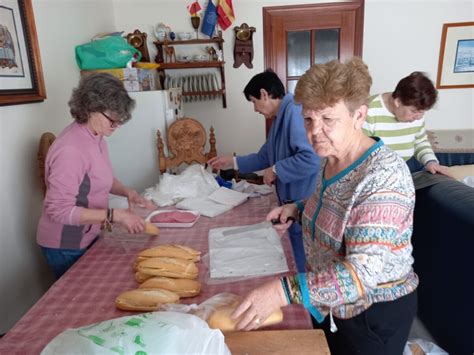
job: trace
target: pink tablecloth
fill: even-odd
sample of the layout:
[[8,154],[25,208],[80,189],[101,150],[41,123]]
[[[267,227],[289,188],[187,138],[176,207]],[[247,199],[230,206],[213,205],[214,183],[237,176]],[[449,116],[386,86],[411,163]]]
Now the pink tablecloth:
[[[252,199],[234,209],[214,218],[201,217],[192,228],[163,228],[159,237],[137,237],[133,240],[106,238],[98,240],[84,256],[61,278],[47,292],[18,322],[0,341],[0,354],[25,353],[32,354],[39,353],[53,338],[67,328],[74,328],[109,319],[128,315],[133,313],[117,310],[113,304],[117,295],[126,290],[137,288],[132,267],[138,251],[150,246],[171,243],[187,245],[199,250],[204,254],[208,252],[208,232],[210,228],[251,224],[261,222],[274,203],[272,195]],[[203,284],[201,294],[196,297],[182,300],[183,303],[200,303],[213,295],[223,292],[229,292],[242,295],[255,288],[268,278],[255,278],[243,281],[221,284],[205,284],[207,268],[200,261],[198,265],[200,269],[199,279]],[[301,305],[291,305],[284,308],[284,322],[265,329],[311,329],[311,319]],[[291,273],[296,271],[288,238],[282,240]]]

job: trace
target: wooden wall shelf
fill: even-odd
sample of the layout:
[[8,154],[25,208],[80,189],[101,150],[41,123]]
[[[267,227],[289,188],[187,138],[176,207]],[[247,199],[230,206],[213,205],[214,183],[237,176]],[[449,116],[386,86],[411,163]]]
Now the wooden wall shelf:
[[224,41],[222,37],[222,32],[218,30],[218,37],[207,39],[198,39],[167,41],[157,41],[153,42],[157,48],[158,53],[155,58],[155,62],[160,64],[158,70],[162,87],[164,87],[165,70],[169,70],[209,68],[216,68],[220,71],[221,85],[221,89],[216,91],[211,91],[195,92],[191,93],[187,92],[183,92],[183,96],[194,96],[215,95],[220,94],[222,98],[223,107],[226,108],[225,70],[224,72],[225,61],[200,61],[178,62],[180,61],[172,62],[164,62],[163,50],[163,46],[190,45],[202,45],[209,44],[217,46],[217,49],[221,51],[223,59],[223,45]]

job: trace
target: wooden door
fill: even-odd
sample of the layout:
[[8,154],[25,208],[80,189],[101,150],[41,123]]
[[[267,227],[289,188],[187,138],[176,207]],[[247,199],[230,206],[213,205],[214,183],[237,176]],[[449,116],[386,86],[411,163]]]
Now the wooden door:
[[[263,7],[264,39],[264,56],[265,68],[270,68],[274,70],[283,82],[288,92],[294,92],[297,81],[313,63],[323,63],[335,59],[344,60],[353,56],[362,56],[363,20],[364,0],[355,0],[339,3],[330,3],[287,6]],[[266,134],[271,127],[272,119],[266,119]]]

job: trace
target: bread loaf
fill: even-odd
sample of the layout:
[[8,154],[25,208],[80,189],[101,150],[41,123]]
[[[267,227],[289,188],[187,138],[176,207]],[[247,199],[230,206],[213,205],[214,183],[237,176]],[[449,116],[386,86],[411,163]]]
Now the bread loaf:
[[154,235],[158,235],[159,233],[159,229],[153,224],[148,222],[144,222],[146,223],[145,228],[145,229],[144,233]]
[[[135,279],[138,283],[142,283],[146,280],[153,277],[153,275],[146,274],[137,271],[136,273],[135,271]],[[135,269],[136,271],[136,266]]]
[[[235,331],[235,327],[240,321],[241,317],[234,321],[230,317],[231,313],[236,309],[239,304],[238,302],[230,305],[223,306],[216,309],[210,316],[207,321],[210,328],[215,329],[219,329],[224,332]],[[283,314],[280,308],[278,310],[272,313],[259,327],[267,326],[275,324],[282,322],[283,318]]]
[[201,285],[199,281],[188,279],[176,279],[164,277],[156,276],[158,277],[153,277],[146,280],[138,287],[141,288],[147,288],[151,289],[155,288],[168,290],[176,293],[181,297],[191,297],[195,296],[200,293]]
[[199,271],[195,264],[191,261],[182,259],[165,257],[158,257],[154,258],[149,258],[138,263],[137,270],[138,272],[150,275],[159,276],[164,276],[173,278],[177,278],[196,279]]
[[183,259],[188,260],[196,261],[200,260],[200,256],[201,252],[186,246],[180,245],[174,244],[176,245],[162,245],[144,250],[138,254],[138,258],[159,257],[171,257]]
[[117,297],[115,303],[117,308],[122,310],[143,311],[154,311],[158,309],[161,304],[178,302],[179,298],[177,294],[167,290],[159,289],[138,289],[124,292]]

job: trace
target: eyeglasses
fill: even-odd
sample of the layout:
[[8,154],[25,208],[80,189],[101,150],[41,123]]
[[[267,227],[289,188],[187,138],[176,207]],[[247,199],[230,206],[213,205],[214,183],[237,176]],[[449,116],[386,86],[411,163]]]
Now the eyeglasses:
[[102,115],[108,120],[109,120],[111,128],[115,128],[120,126],[122,123],[122,122],[114,120],[109,116],[103,112],[101,112]]

